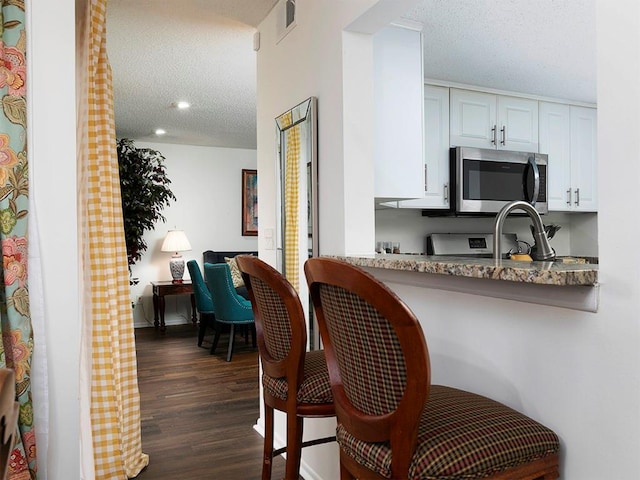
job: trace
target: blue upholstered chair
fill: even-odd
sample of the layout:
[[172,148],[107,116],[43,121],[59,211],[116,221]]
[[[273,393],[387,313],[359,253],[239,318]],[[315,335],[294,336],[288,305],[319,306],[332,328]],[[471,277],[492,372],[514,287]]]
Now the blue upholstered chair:
[[208,326],[214,326],[215,316],[214,305],[212,296],[206,285],[197,261],[190,259],[187,263],[187,267],[191,278],[193,291],[196,302],[196,307],[199,317],[198,347],[201,346]]
[[[217,324],[230,324],[229,342],[227,356],[227,361],[230,361],[232,357],[236,325],[255,325],[251,302],[237,293],[233,285],[229,265],[226,263],[214,264],[204,263],[204,269],[207,286],[212,296],[213,302],[215,306],[215,316]],[[221,328],[216,328],[215,336],[211,350],[211,354],[215,353],[221,332]],[[254,347],[256,343],[255,336],[255,328],[252,328],[253,341]]]

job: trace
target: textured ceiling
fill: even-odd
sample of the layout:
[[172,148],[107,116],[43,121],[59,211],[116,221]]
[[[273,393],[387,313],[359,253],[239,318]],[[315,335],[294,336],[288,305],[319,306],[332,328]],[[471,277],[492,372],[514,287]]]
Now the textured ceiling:
[[[107,47],[113,73],[115,112],[117,136],[172,143],[247,148],[256,148],[256,53],[253,49],[253,36],[256,26],[269,12],[277,0],[108,0]],[[192,107],[187,110],[179,110],[172,105],[179,101],[188,101]],[[156,128],[164,128],[168,133],[160,138],[154,135]]]
[[[275,5],[278,0],[108,0],[107,34],[109,55],[113,71],[117,136],[157,142],[256,149],[256,54],[253,50],[253,37],[256,27]],[[424,24],[425,78],[592,103],[596,102],[595,63],[595,0],[420,0],[404,17]],[[191,102],[192,109],[180,111],[172,105],[181,100]],[[159,138],[153,133],[156,128],[164,128],[168,134]]]
[[436,79],[516,92],[590,103],[596,103],[596,31],[595,0],[423,0],[404,17],[424,24],[424,69],[426,78]]

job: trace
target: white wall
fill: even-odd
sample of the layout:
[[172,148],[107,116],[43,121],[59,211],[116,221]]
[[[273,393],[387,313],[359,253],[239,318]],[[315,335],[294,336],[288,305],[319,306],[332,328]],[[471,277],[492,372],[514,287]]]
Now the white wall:
[[[27,55],[29,68],[28,103],[29,168],[33,179],[30,190],[36,206],[42,262],[48,369],[50,418],[48,464],[39,464],[38,478],[54,480],[80,479],[79,432],[79,364],[80,326],[78,280],[78,241],[77,236],[76,181],[75,54],[75,23],[74,0],[63,0],[56,2],[26,1],[28,50]],[[36,426],[36,435],[38,440],[38,431],[45,431],[44,425]]]
[[[171,181],[170,188],[177,198],[162,212],[167,222],[158,222],[154,230],[145,232],[144,238],[148,247],[141,260],[132,267],[132,275],[139,278],[139,283],[131,288],[133,302],[142,295],[142,301],[134,306],[134,319],[136,327],[153,325],[153,313],[151,281],[162,280],[171,280],[169,265],[171,254],[159,251],[168,229],[184,229],[193,250],[181,253],[185,261],[196,259],[202,269],[202,253],[206,250],[229,251],[258,251],[257,236],[242,236],[241,219],[241,197],[242,169],[256,169],[256,150],[194,146],[134,141],[135,147],[155,149],[164,156],[168,177]],[[190,304],[187,296],[166,296],[165,321],[167,325],[190,322]],[[189,270],[185,268],[184,278],[189,279]]]
[[[393,286],[417,313],[426,331],[433,362],[434,381],[472,389],[508,403],[555,429],[562,439],[562,478],[571,480],[640,479],[638,452],[640,448],[640,378],[637,374],[640,358],[638,257],[628,253],[635,252],[637,205],[628,199],[638,188],[638,115],[640,109],[638,68],[640,64],[638,4],[632,1],[612,3],[598,0],[598,62],[599,156],[601,163],[599,178],[600,213],[595,227],[595,217],[577,217],[578,227],[587,229],[589,236],[598,235],[598,254],[600,258],[601,306],[596,314],[398,285]],[[340,103],[349,104],[349,100],[340,98],[337,25],[331,18],[341,17],[340,1],[325,7],[298,0],[301,18],[313,11],[314,27],[302,21],[278,47],[269,44],[273,37],[265,34],[266,45],[258,57],[258,163],[260,171],[273,169],[273,117],[310,94],[319,96],[320,168],[321,254],[349,252],[349,242],[375,242],[368,229],[362,229],[362,239],[354,231],[347,233],[350,218],[358,209],[346,204],[348,190],[353,198],[369,195],[369,187],[342,175],[351,160],[338,147],[358,142],[338,128],[349,114],[340,111]],[[315,449],[303,453],[303,462],[320,478],[338,478],[329,464],[338,460],[325,450]],[[589,254],[580,239],[568,239],[571,254]],[[263,35],[274,21],[270,18],[261,27]],[[314,48],[322,44],[322,54]],[[359,212],[368,217],[369,210]]]

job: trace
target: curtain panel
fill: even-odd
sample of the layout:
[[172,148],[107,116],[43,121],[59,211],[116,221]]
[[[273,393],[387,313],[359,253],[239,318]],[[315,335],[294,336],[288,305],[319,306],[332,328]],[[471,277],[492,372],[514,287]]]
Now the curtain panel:
[[[285,275],[287,279],[295,289],[299,290],[299,194],[299,186],[300,180],[299,176],[300,146],[300,124],[289,128],[287,136],[284,190],[285,256]],[[290,112],[284,116],[283,127],[288,127],[292,122],[292,114]]]
[[137,365],[121,200],[113,107],[112,77],[106,49],[106,0],[88,0],[81,29],[83,37],[78,42],[81,47],[79,64],[87,66],[80,84],[79,117],[79,149],[78,167],[81,257],[80,262],[83,274],[81,368],[81,437],[83,479],[107,480],[135,477],[148,464],[149,458],[141,450],[140,400],[137,379]]
[[0,366],[14,369],[16,378],[16,393],[20,408],[17,442],[10,455],[8,469],[8,479],[13,480],[28,480],[37,476],[36,447],[31,381],[31,366],[34,340],[29,308],[28,265],[29,180],[27,158],[26,111],[26,39],[24,2],[20,0],[2,0],[0,51],[2,58],[0,65],[0,96],[2,104],[2,113],[0,117],[0,238],[2,245],[2,267],[0,271],[3,281],[3,288],[0,293],[0,310],[2,337],[0,348]]

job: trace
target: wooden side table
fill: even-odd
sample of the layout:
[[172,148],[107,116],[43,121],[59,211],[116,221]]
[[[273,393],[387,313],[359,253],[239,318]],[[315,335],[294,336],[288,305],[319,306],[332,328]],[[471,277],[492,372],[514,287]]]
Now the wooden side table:
[[151,282],[153,295],[154,319],[154,324],[155,328],[159,327],[162,332],[166,331],[165,318],[165,295],[179,295],[190,294],[192,323],[196,326],[197,320],[195,298],[192,287],[191,281],[188,280],[181,283],[174,283],[171,281],[159,281]]

